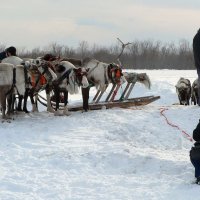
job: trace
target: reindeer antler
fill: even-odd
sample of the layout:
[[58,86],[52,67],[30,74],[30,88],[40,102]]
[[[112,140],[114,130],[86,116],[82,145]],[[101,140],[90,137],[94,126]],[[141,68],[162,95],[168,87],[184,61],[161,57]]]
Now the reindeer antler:
[[127,45],[132,44],[130,42],[126,43],[126,44],[122,42],[119,38],[117,38],[118,40],[122,45],[122,49],[120,53],[117,57],[118,58],[116,58],[120,65],[121,66],[122,66],[120,60],[119,59],[122,54],[124,50]]
[[129,42],[125,44],[118,38],[117,38],[122,44],[122,48],[124,48],[128,45],[132,43]]
[[123,44],[124,44],[118,37],[117,39]]

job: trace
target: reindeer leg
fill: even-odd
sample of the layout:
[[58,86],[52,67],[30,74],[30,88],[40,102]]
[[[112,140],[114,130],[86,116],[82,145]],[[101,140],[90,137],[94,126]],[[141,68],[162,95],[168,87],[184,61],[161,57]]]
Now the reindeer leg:
[[64,91],[64,109],[63,114],[67,116],[71,115],[71,114],[68,110],[67,106],[68,102],[68,91]]
[[46,87],[46,91],[47,105],[47,111],[53,113],[54,113],[54,110],[51,105],[50,91],[50,88],[48,84]]
[[4,98],[6,98],[8,103],[7,106],[7,113],[10,114],[11,112],[14,113],[14,106],[15,98],[15,94],[8,94],[10,95],[6,95],[8,96]]
[[30,89],[29,94],[32,106],[32,112],[38,112],[38,108],[36,104],[36,101],[34,99],[34,89]]
[[[13,105],[14,105],[13,101],[15,100],[14,98],[14,94],[10,94],[6,97],[5,95],[5,99],[4,97],[2,106],[3,107],[2,109],[4,113],[4,115],[3,113],[4,119],[11,119],[10,114],[11,116],[11,112],[14,112],[14,108]],[[7,108],[7,114],[6,111],[6,98],[8,103]]]
[[19,95],[17,109],[17,111],[22,111],[22,105],[23,95]]
[[51,101],[50,94],[46,94],[47,100],[47,111],[53,113],[54,113],[54,110],[51,105]]
[[59,116],[64,115],[60,113],[59,109],[60,95],[60,88],[57,86],[56,86],[54,91],[55,95],[56,106],[54,114],[55,116]]
[[2,115],[2,119],[6,119],[6,95],[4,98],[2,94],[1,99],[1,103]]
[[89,92],[90,88],[88,87],[86,88],[82,88],[82,93],[83,105],[83,109],[86,113],[88,111],[89,107]]
[[10,97],[10,105],[9,103],[10,107],[10,114],[11,112],[14,113],[15,108],[15,104],[16,98],[15,94],[11,94]]
[[29,92],[29,88],[26,88],[24,96],[23,109],[23,110],[25,113],[29,113],[29,111],[27,109],[27,101]]

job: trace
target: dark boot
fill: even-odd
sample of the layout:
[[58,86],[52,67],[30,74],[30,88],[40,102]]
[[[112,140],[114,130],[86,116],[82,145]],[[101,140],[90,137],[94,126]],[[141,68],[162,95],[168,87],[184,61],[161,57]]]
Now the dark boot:
[[197,178],[195,183],[199,185],[200,185],[200,177]]

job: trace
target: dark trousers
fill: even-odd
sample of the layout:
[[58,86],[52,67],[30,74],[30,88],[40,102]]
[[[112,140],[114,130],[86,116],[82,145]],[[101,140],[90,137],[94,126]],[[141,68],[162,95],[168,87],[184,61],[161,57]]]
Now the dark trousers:
[[195,176],[196,178],[200,177],[200,160],[198,160],[190,159],[192,164],[193,164],[193,165],[195,169]]
[[193,42],[193,49],[194,63],[197,70],[198,78],[198,97],[199,95],[198,103],[199,107],[200,105],[200,34],[198,31],[198,34],[194,37]]
[[199,97],[198,101],[198,105],[200,106],[200,68],[198,66],[197,70],[198,78],[198,99]]

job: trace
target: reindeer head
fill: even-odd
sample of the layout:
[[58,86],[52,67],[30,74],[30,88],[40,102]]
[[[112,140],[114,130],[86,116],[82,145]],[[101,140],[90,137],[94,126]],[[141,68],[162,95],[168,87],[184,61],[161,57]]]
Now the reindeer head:
[[117,84],[121,84],[125,81],[121,81],[124,79],[122,79],[123,75],[122,70],[120,66],[114,63],[113,63],[109,65],[108,68],[108,75],[111,80],[112,83]]
[[83,86],[81,87],[86,88],[90,85],[89,84],[87,77],[87,72],[85,68],[81,67],[77,68],[74,68],[75,76],[76,76],[76,80],[79,86]]

